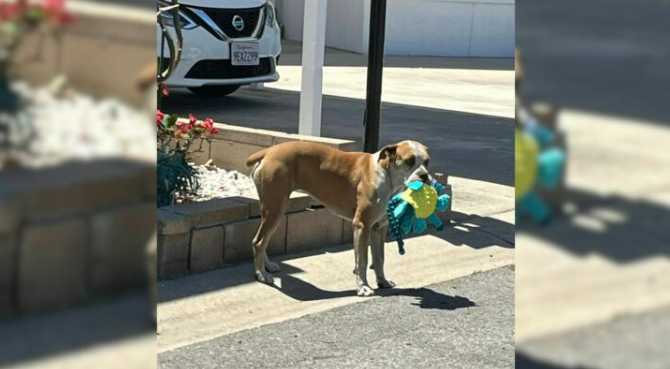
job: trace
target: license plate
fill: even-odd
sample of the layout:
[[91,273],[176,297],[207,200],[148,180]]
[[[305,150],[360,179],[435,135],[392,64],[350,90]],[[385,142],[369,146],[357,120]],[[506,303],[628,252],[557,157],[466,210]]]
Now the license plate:
[[231,58],[233,66],[252,66],[259,65],[259,47],[258,43],[248,42],[246,43],[232,43],[231,48]]

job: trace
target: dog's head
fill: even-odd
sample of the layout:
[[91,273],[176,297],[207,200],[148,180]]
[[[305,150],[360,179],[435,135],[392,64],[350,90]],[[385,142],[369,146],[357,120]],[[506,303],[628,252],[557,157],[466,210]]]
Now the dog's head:
[[378,162],[380,166],[388,171],[392,178],[394,185],[399,186],[403,185],[408,182],[418,180],[428,183],[432,180],[427,169],[430,161],[430,157],[428,147],[416,141],[403,141],[396,144],[388,145],[381,149],[378,155]]

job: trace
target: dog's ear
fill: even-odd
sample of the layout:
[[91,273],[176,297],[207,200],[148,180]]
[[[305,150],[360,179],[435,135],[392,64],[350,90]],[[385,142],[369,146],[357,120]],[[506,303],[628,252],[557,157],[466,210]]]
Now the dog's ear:
[[395,161],[396,158],[397,146],[396,144],[392,145],[387,145],[381,149],[378,161],[383,168],[387,170],[390,168],[391,163]]

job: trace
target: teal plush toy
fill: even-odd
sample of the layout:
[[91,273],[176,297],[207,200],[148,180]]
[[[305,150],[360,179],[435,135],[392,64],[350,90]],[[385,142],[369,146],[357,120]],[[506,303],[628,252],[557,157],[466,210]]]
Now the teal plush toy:
[[521,127],[515,128],[515,184],[517,216],[522,215],[528,215],[536,224],[545,224],[551,217],[552,213],[550,207],[540,195],[538,188],[549,190],[555,189],[560,182],[565,164],[565,153],[563,149],[555,145],[556,137],[554,133],[532,117],[528,117]]
[[444,226],[442,221],[434,211],[445,212],[451,198],[446,194],[441,194],[444,190],[444,186],[436,181],[434,179],[430,186],[420,181],[409,182],[406,190],[394,196],[388,204],[387,210],[389,225],[389,230],[394,237],[398,244],[400,255],[405,254],[403,236],[409,234],[411,230],[415,233],[423,233],[428,227],[428,221],[438,230],[442,230]]

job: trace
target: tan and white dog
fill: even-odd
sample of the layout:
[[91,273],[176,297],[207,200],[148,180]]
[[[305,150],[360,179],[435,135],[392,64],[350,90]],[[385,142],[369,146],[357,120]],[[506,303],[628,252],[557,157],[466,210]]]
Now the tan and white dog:
[[273,285],[273,278],[268,272],[279,272],[279,265],[268,260],[266,248],[282,217],[291,192],[295,190],[305,191],[335,214],[352,221],[354,232],[355,270],[358,296],[373,296],[374,291],[367,282],[368,244],[372,250],[373,266],[379,288],[391,288],[395,284],[386,278],[384,272],[384,242],[388,227],[386,209],[391,196],[403,189],[408,178],[416,177],[428,182],[430,178],[427,169],[430,159],[427,147],[415,141],[405,141],[386,146],[376,153],[344,152],[321,144],[305,142],[290,142],[271,147],[251,155],[247,160],[246,165],[252,168],[251,173],[259,194],[261,210],[261,222],[253,241],[256,280]]

